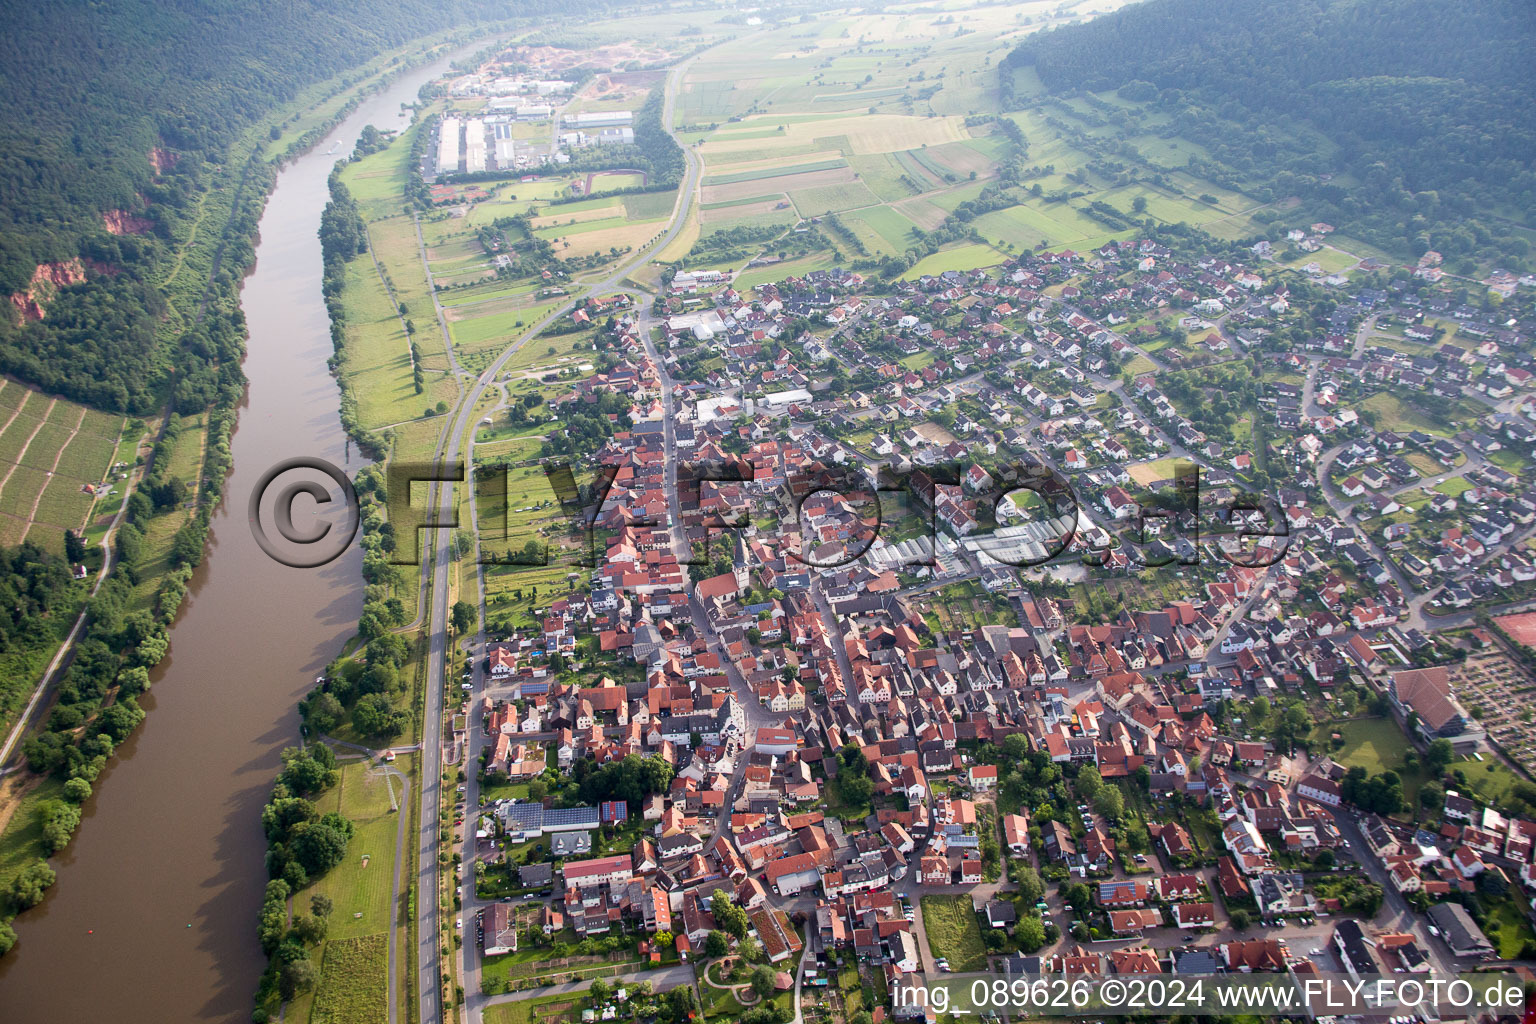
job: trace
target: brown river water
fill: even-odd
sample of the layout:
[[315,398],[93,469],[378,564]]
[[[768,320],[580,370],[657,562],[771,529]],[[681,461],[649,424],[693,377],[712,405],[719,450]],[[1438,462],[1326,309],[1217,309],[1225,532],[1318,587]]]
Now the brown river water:
[[399,104],[414,101],[420,85],[446,70],[446,61],[410,72],[373,97],[309,153],[282,171],[260,223],[257,265],[242,294],[250,335],[244,368],[250,384],[233,439],[233,471],[212,526],[209,550],[172,632],[171,654],[155,669],[153,689],[142,699],[149,717],[103,772],[71,846],[52,861],[59,878],[43,904],[15,921],[19,943],[0,963],[0,1019],[10,1024],[111,1020],[116,1024],[177,1024],[192,1021],[249,1021],[252,991],[265,964],[256,939],[256,919],[266,878],[260,812],[275,777],[280,749],[298,742],[296,702],[354,629],[363,601],[358,548],[320,569],[292,569],[268,559],[255,542],[246,515],[251,490],[265,469],[288,456],[317,456],[354,472],[362,463],[354,450],[349,461],[338,417],[338,390],[326,364],[332,350],[320,289],[321,259],[317,231],[332,163],[349,152],[362,126],[405,127]]

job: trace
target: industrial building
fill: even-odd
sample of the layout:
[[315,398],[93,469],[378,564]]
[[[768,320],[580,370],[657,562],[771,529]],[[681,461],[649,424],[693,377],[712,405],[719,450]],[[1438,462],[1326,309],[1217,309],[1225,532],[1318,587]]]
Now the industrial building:
[[632,126],[633,122],[633,113],[629,111],[607,111],[605,112],[589,112],[564,115],[563,120],[566,127],[582,130],[610,127]]
[[466,121],[464,149],[466,173],[483,172],[486,168],[486,142],[484,122],[476,117]]
[[450,174],[458,171],[460,158],[460,137],[462,125],[457,117],[444,117],[441,123],[437,159],[437,169],[439,174]]
[[515,164],[515,146],[513,138],[509,134],[505,136],[498,135],[495,140],[494,157],[498,170],[511,167]]

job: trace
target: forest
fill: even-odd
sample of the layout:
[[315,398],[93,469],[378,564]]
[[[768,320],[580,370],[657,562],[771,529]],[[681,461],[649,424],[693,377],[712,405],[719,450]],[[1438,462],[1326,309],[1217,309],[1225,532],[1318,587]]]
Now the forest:
[[1031,36],[1003,62],[1004,98],[1016,107],[1028,99],[1015,91],[1018,70],[1031,67],[1046,90],[1059,94],[1113,91],[1170,118],[1157,133],[1179,136],[1202,145],[1212,158],[1190,157],[1190,170],[1218,181],[1233,180],[1262,200],[1300,195],[1315,213],[1393,251],[1416,255],[1428,249],[1520,269],[1529,258],[1529,243],[1511,228],[1529,223],[1536,201],[1536,114],[1528,100],[1536,81],[1536,21],[1522,0],[1476,0],[1453,5],[1428,0],[1152,0],[1088,22]]

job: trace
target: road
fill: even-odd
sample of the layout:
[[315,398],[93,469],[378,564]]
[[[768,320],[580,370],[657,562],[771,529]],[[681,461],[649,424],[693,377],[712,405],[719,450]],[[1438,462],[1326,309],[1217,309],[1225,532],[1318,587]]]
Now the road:
[[[447,634],[450,530],[433,531],[435,557],[430,619],[431,641],[426,702],[428,719],[423,724],[424,749],[417,909],[420,1018],[422,1024],[438,1024],[443,1019],[440,980],[447,967],[442,955],[437,902],[431,895],[438,893],[437,849],[441,806],[442,715]],[[620,292],[637,294],[624,280],[654,259],[683,231],[694,202],[702,172],[702,160],[678,139],[685,158],[685,173],[668,227],[655,244],[625,262],[605,278],[588,284],[587,295],[597,297]],[[562,305],[531,326],[471,383],[452,415],[452,427],[440,456],[446,463],[458,459],[472,428],[478,403],[517,351],[549,326],[570,313],[575,300]],[[483,905],[469,885],[466,889],[460,915],[465,923],[461,978],[466,995],[462,1009],[469,1024],[477,1024],[490,1000],[481,993],[479,951],[474,938],[474,919]],[[478,790],[472,765],[477,764],[484,741],[483,730],[471,727],[465,752],[467,808],[478,806]],[[663,123],[671,134],[682,78],[700,53],[671,69],[665,84]],[[434,488],[428,500],[440,518],[451,518],[455,499],[452,487]],[[467,821],[461,856],[466,876],[471,878],[475,849],[474,830]],[[472,695],[481,693],[480,664],[484,637],[479,633],[472,648],[474,669]],[[473,489],[469,489],[467,507],[473,523],[475,514]],[[483,577],[480,582],[482,624],[484,620]],[[675,460],[671,460],[671,482],[675,486]],[[664,398],[670,414],[671,396]],[[454,360],[454,373],[463,375]]]

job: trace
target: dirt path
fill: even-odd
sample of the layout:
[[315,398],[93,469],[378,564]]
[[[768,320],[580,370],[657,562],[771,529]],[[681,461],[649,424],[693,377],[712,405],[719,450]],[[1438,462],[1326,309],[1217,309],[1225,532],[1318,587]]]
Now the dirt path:
[[16,456],[16,461],[0,480],[0,494],[3,494],[4,487],[21,463],[32,441],[41,430],[58,399],[50,399],[49,404],[32,433]]
[[48,477],[43,487],[39,489],[27,518],[27,524],[24,528],[21,538],[23,542],[34,521],[42,497],[48,486],[52,481],[63,454],[78,433],[83,422],[86,410],[82,405],[77,421],[63,445],[61,445],[48,472]]

